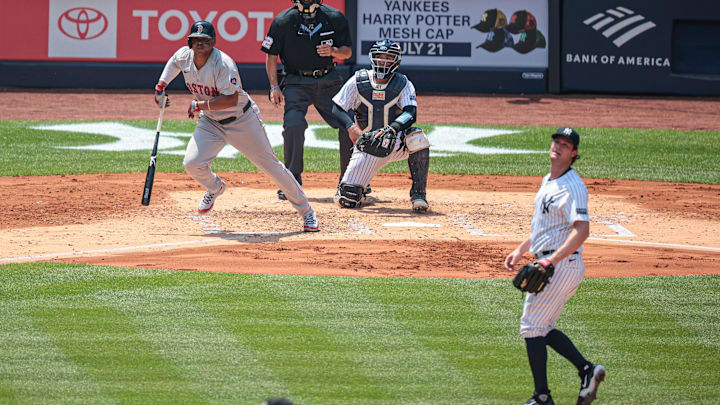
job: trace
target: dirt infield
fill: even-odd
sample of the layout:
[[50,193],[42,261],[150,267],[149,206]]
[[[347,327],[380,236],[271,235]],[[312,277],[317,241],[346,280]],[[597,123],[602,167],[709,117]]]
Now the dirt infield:
[[[406,174],[381,174],[372,182],[374,203],[358,211],[339,210],[331,201],[336,173],[314,173],[304,176],[304,186],[322,224],[320,234],[303,234],[301,220],[288,203],[275,199],[275,186],[258,173],[220,173],[230,186],[208,216],[198,216],[195,207],[204,190],[185,174],[158,173],[150,207],[139,205],[144,173],[0,178],[0,185],[14,197],[0,200],[0,263],[42,260],[187,270],[320,275],[450,277],[509,277],[501,265],[505,255],[529,232],[532,199],[540,181],[539,177],[431,175],[429,182],[430,213],[422,215],[411,212],[407,194],[411,182]],[[720,274],[720,185],[706,185],[586,179],[591,199],[591,238],[585,245],[584,255],[590,277],[654,275]],[[697,129],[717,129],[718,100],[687,98],[631,98],[579,96],[462,96],[420,95],[421,121],[436,123],[465,123],[489,125],[528,125]],[[152,95],[146,92],[63,91],[50,97],[42,92],[0,88],[0,92],[11,92],[14,102],[3,108],[2,119],[33,120],[156,120],[156,111],[148,108]],[[166,119],[185,119],[183,106],[191,97],[171,94],[174,107],[166,113]],[[266,121],[281,121],[281,111],[270,106],[261,93],[255,97]],[[312,122],[321,120],[313,109],[308,117]]]

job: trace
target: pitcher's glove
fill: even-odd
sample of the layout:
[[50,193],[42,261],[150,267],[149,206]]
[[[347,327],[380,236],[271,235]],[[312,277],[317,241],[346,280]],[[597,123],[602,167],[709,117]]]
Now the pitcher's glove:
[[539,259],[540,260],[527,264],[520,269],[513,279],[513,285],[517,288],[524,292],[533,293],[538,293],[542,291],[548,283],[554,272],[554,267],[550,261],[546,258]]
[[385,126],[383,128],[368,132],[362,134],[356,143],[356,147],[361,151],[377,157],[386,157],[393,151],[397,141],[396,130],[390,126]]

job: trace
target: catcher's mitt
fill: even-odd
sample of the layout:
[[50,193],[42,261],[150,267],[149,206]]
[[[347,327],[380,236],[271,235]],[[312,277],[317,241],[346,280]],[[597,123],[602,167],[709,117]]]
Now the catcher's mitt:
[[356,143],[356,147],[361,151],[377,157],[386,157],[393,151],[397,140],[396,132],[391,126],[385,126],[383,128],[364,133],[360,137]]
[[524,292],[533,293],[538,293],[542,291],[548,283],[554,272],[554,267],[548,259],[544,258],[537,261],[527,264],[520,269],[513,279],[513,285],[517,288]]

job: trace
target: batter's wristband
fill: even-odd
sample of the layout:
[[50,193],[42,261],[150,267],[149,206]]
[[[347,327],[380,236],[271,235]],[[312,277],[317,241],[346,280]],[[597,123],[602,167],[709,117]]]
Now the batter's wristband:
[[271,87],[269,91],[271,94],[273,90],[278,89],[281,87],[278,85]]

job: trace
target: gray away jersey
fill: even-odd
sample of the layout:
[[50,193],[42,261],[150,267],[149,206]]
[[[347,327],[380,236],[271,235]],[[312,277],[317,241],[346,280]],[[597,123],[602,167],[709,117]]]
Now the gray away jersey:
[[230,117],[242,115],[242,109],[249,99],[249,95],[242,88],[241,80],[235,62],[226,54],[218,49],[214,48],[205,65],[198,70],[195,65],[193,59],[194,52],[188,46],[183,46],[169,59],[159,79],[169,84],[181,71],[183,74],[186,86],[198,101],[208,100],[220,95],[231,95],[238,91],[239,95],[237,106],[222,110],[204,110],[199,113],[217,121]]
[[[557,249],[566,240],[573,228],[574,221],[589,221],[588,208],[588,190],[580,177],[572,168],[557,179],[550,180],[550,173],[543,178],[542,184],[534,200],[534,213],[532,221],[530,253],[538,253],[544,251]],[[581,251],[582,247],[577,250]]]

